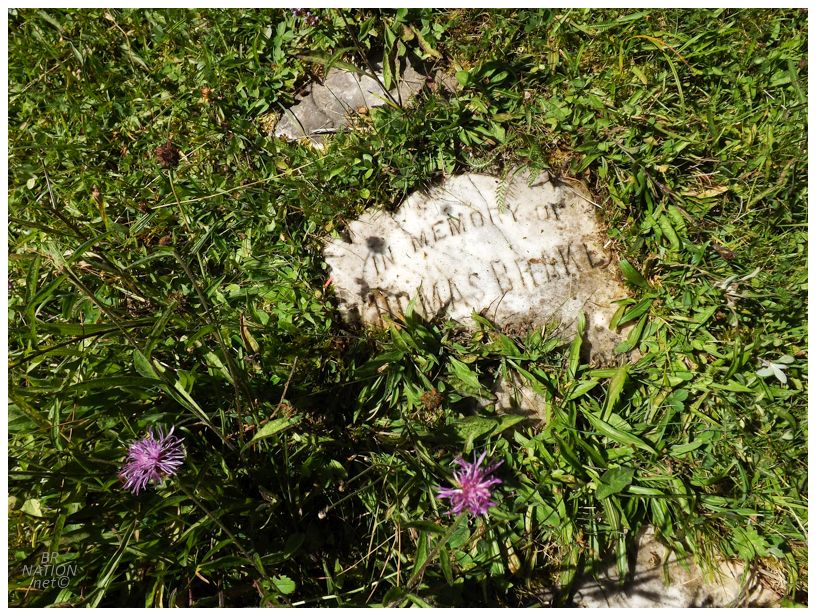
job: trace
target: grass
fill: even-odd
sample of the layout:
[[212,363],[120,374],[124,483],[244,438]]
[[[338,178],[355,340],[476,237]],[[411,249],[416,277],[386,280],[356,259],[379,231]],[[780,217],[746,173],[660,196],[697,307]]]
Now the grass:
[[[315,9],[316,26],[283,10],[12,10],[9,14],[9,604],[17,606],[538,605],[555,588],[557,601],[568,601],[574,577],[610,555],[625,574],[633,538],[648,523],[674,549],[707,564],[725,555],[783,575],[785,601],[807,603],[807,179],[807,13],[796,10],[619,11],[551,10],[356,11]],[[620,253],[633,296],[619,319],[636,324],[627,346],[643,354],[639,361],[605,369],[580,364],[577,345],[536,332],[518,338],[483,320],[475,332],[410,316],[384,332],[354,330],[339,320],[321,253],[321,241],[367,208],[396,208],[405,196],[451,173],[478,170],[503,175],[519,164],[590,184]],[[430,87],[406,107],[381,107],[320,150],[269,138],[261,126],[333,60],[360,61],[361,53],[386,49],[387,57],[413,56],[459,80],[458,92]],[[129,443],[157,424],[177,427],[188,456],[179,476],[136,498],[121,489],[117,475]],[[502,464],[498,506],[478,521],[449,517],[433,489],[450,481],[454,457],[486,449]],[[499,374],[516,373],[547,400],[548,423],[539,429],[475,403]],[[77,569],[64,588],[40,588],[30,568],[52,555]],[[181,151],[177,168],[159,166],[155,150],[171,140]],[[764,370],[773,361],[783,376]]]

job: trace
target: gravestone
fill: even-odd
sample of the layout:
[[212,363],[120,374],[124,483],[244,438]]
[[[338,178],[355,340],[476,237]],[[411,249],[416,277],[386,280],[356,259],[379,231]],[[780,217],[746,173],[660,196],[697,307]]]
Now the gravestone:
[[582,578],[577,583],[573,601],[576,606],[588,608],[644,608],[733,607],[770,607],[779,605],[781,597],[757,576],[756,572],[743,562],[723,560],[713,563],[712,571],[704,571],[689,558],[681,559],[657,540],[653,527],[648,527],[639,538],[636,558],[631,577],[622,585],[615,564],[610,564],[608,568],[596,575]]
[[368,212],[349,224],[347,238],[330,240],[323,251],[331,272],[340,310],[348,320],[381,327],[391,318],[404,313],[411,302],[415,311],[428,318],[445,316],[470,326],[472,312],[480,313],[510,331],[520,333],[554,322],[559,323],[564,338],[573,337],[578,315],[587,314],[586,337],[594,363],[614,362],[614,349],[623,336],[607,327],[618,306],[612,302],[628,295],[616,276],[618,268],[596,216],[596,208],[584,189],[550,181],[546,174],[535,179],[520,173],[505,181],[487,175],[467,174],[451,177],[440,186],[411,194],[393,215],[383,211]]
[[311,84],[304,93],[291,108],[285,110],[272,131],[274,136],[294,140],[306,138],[316,145],[322,144],[325,134],[333,133],[349,124],[349,118],[354,114],[363,112],[369,108],[384,105],[390,99],[403,104],[417,93],[425,83],[425,78],[408,63],[397,80],[397,85],[387,92],[384,87],[382,62],[374,65],[374,76],[331,67],[322,83]]

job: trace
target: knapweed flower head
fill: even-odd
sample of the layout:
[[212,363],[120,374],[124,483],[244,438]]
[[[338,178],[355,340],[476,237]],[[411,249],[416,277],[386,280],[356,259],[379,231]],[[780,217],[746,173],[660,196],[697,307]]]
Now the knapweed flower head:
[[319,22],[319,18],[310,11],[306,9],[298,8],[290,9],[291,13],[296,17],[303,18],[307,25],[311,26],[315,26]]
[[185,453],[181,439],[173,435],[173,428],[165,436],[161,429],[157,429],[155,437],[153,430],[149,430],[147,436],[133,443],[129,447],[125,463],[119,474],[120,479],[124,482],[124,488],[136,494],[145,489],[149,482],[159,483],[167,477],[175,475],[185,458]]
[[497,504],[491,500],[491,487],[503,483],[498,479],[490,475],[501,465],[501,461],[484,468],[480,467],[486,456],[484,451],[477,460],[474,453],[474,462],[470,463],[459,457],[453,461],[461,468],[454,472],[455,488],[437,488],[438,498],[450,498],[451,514],[458,514],[466,510],[475,515],[486,514],[489,508]]

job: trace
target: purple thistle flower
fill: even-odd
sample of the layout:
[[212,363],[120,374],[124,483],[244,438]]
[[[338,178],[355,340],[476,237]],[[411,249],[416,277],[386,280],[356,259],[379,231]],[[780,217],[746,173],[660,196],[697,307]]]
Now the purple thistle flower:
[[489,476],[503,463],[500,461],[485,468],[479,468],[487,455],[484,451],[476,460],[472,463],[466,462],[460,457],[453,461],[462,468],[454,472],[456,488],[437,488],[438,498],[449,498],[452,506],[450,514],[460,514],[464,509],[476,515],[486,514],[489,507],[497,505],[491,499],[491,486],[503,483],[499,479]]
[[148,482],[159,483],[166,477],[174,475],[182,464],[185,458],[185,453],[181,439],[173,435],[173,427],[166,436],[158,429],[158,438],[154,437],[153,430],[149,430],[146,437],[133,443],[129,447],[126,461],[119,474],[120,479],[124,482],[124,488],[137,494],[147,486]]

